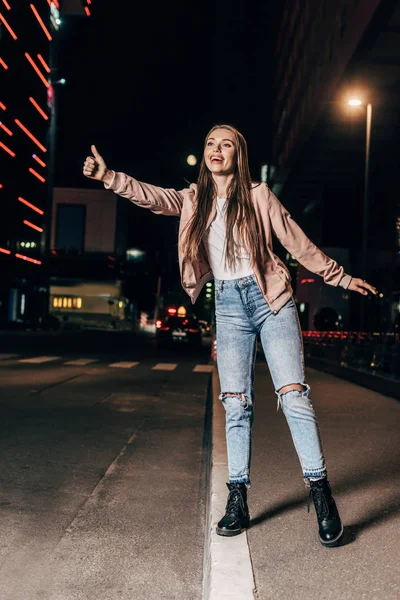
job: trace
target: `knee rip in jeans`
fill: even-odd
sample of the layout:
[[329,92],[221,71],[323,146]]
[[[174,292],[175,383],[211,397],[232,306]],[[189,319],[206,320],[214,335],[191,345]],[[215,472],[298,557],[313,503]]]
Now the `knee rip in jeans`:
[[292,383],[294,384],[289,384],[282,387],[277,391],[276,392],[278,398],[277,403],[277,411],[279,410],[279,406],[283,407],[282,406],[282,396],[288,392],[298,390],[296,391],[302,392],[302,394],[306,393],[310,391],[310,387],[309,385],[305,383],[301,384],[297,383]]
[[227,397],[235,397],[239,399],[241,403],[241,405],[245,410],[248,406],[248,402],[245,394],[241,392],[224,392],[219,395],[219,399],[222,401]]

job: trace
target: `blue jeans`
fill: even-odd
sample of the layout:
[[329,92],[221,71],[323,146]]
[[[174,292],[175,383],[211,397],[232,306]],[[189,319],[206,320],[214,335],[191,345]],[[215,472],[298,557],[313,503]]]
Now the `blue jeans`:
[[[250,484],[251,442],[251,432],[254,415],[254,370],[256,355],[256,340],[259,335],[278,399],[286,418],[305,479],[327,476],[317,420],[309,395],[310,387],[305,382],[303,342],[295,303],[290,299],[276,315],[270,309],[259,288],[253,274],[240,279],[230,280],[215,280],[217,363],[221,389],[220,397],[226,411],[226,433],[229,475],[229,481]],[[280,394],[279,390],[290,384],[302,384],[302,390],[295,389]]]

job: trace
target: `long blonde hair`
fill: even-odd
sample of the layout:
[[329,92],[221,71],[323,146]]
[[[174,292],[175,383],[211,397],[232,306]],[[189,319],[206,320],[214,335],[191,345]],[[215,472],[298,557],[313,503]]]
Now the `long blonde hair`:
[[[247,143],[242,134],[233,126],[222,124],[216,124],[208,133],[205,139],[205,144],[214,129],[227,129],[234,135],[236,154],[236,165],[233,177],[227,191],[226,230],[226,239],[225,243],[226,253],[225,262],[230,269],[236,266],[235,244],[240,241],[244,245],[250,256],[261,272],[263,271],[262,252],[263,238],[250,192],[252,182],[248,162]],[[212,209],[214,199],[218,193],[216,184],[205,162],[204,153],[197,182],[197,202],[194,212],[185,229],[185,236],[182,243],[182,252],[184,257],[191,261],[196,260],[205,231],[208,219]],[[234,230],[236,225],[238,238],[235,243]]]

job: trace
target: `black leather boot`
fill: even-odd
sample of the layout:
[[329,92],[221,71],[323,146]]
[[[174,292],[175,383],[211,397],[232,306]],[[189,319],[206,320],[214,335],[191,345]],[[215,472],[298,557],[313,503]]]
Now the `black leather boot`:
[[333,547],[339,545],[343,534],[343,528],[336,505],[331,493],[331,489],[327,478],[314,481],[310,481],[310,489],[308,505],[308,513],[310,509],[310,499],[312,498],[315,507],[319,528],[319,538],[322,545],[326,547]]
[[247,503],[247,488],[245,483],[226,483],[229,491],[224,517],[219,522],[216,529],[217,534],[223,536],[234,536],[240,534],[243,530],[249,526],[249,513]]

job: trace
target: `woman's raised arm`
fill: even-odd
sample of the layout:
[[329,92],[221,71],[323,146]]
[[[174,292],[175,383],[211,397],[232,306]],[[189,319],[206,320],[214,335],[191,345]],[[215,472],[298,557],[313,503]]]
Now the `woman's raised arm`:
[[87,177],[102,182],[106,189],[110,189],[116,194],[126,198],[139,206],[149,209],[156,214],[161,214],[171,216],[180,216],[183,202],[183,191],[178,191],[174,189],[168,189],[141,182],[126,174],[108,169],[103,158],[99,153],[93,144],[91,148],[93,155],[86,158],[83,168],[83,174]]

